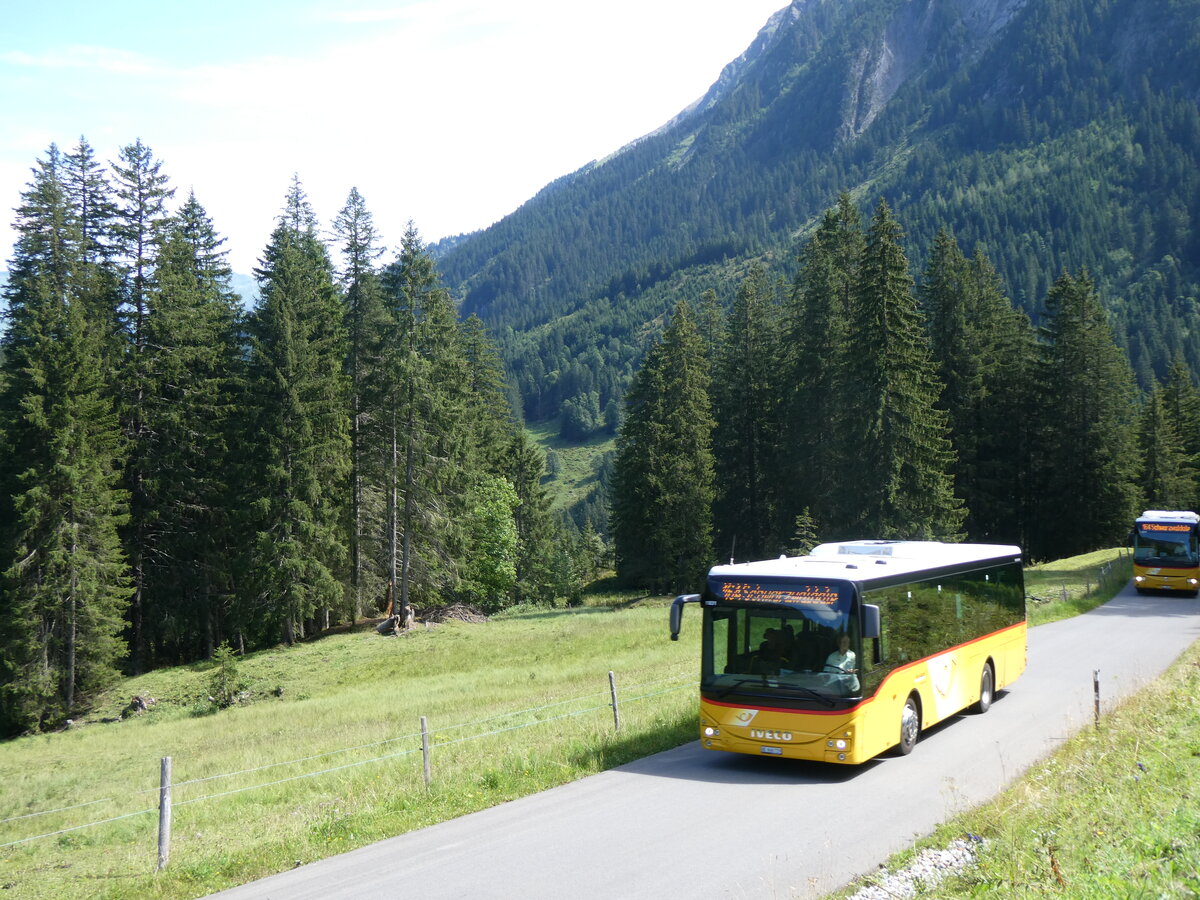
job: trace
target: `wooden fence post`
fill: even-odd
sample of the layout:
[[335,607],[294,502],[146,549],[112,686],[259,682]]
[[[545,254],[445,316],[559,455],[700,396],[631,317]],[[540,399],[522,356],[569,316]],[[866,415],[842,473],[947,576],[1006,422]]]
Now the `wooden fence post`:
[[431,768],[430,751],[431,749],[427,717],[420,716],[422,752],[423,756],[424,780],[427,787],[431,784]]
[[611,706],[612,706],[615,730],[619,731],[621,726],[619,712],[616,688],[615,683],[615,675],[613,671],[609,671],[608,675],[610,684]]
[[160,816],[158,838],[158,858],[157,871],[161,872],[165,869],[169,860],[171,832],[172,804],[171,797],[172,767],[172,757],[161,757],[160,770]]

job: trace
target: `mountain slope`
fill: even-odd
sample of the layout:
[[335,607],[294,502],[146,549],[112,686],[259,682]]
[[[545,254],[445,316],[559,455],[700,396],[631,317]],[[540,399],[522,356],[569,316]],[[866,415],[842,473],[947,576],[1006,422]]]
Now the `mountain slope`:
[[746,53],[728,66],[706,96],[660,129],[611,156],[554,182],[505,220],[450,247],[440,266],[468,312],[476,312],[494,327],[524,395],[530,418],[551,417],[567,399],[595,394],[600,410],[615,396],[671,301],[712,287],[726,296],[744,260],[762,256],[786,274],[803,230],[846,189],[866,207],[886,195],[909,234],[910,256],[918,266],[938,227],[947,225],[968,249],[980,242],[1004,276],[1015,300],[1034,312],[1057,273],[1086,266],[1096,274],[1144,384],[1180,352],[1200,371],[1199,175],[1200,99],[1200,0],[797,0],[770,19]]

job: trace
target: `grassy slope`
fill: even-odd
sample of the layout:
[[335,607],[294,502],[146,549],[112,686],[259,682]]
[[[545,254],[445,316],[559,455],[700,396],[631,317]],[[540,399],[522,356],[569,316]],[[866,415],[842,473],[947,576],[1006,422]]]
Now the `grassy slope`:
[[597,471],[601,457],[607,452],[615,448],[615,439],[608,435],[596,436],[581,444],[563,441],[558,435],[558,426],[556,422],[531,424],[526,429],[545,452],[555,452],[559,462],[559,472],[546,480],[545,484],[553,499],[553,508],[558,509],[568,508],[585,497],[597,483]]
[[[211,714],[204,700],[212,666],[196,665],[128,680],[99,702],[90,720],[68,732],[19,739],[0,746],[0,820],[101,799],[77,810],[0,823],[0,844],[155,807],[160,756],[173,756],[174,781],[213,780],[176,787],[172,855],[167,872],[155,876],[157,814],[151,810],[115,822],[19,844],[0,853],[0,882],[9,897],[193,897],[537,791],[685,742],[694,736],[696,628],[677,644],[667,640],[664,602],[648,602],[620,608],[516,612],[482,625],[450,623],[401,638],[384,638],[368,628],[246,658],[239,666],[253,702]],[[419,717],[427,716],[434,733],[433,786],[422,784]],[[136,694],[159,700],[151,712],[119,723],[104,723]],[[615,734],[608,699],[608,670],[617,673],[623,729]],[[292,760],[304,761],[222,779],[213,776]],[[213,795],[290,778],[295,780],[218,797]],[[638,702],[636,696],[668,690]],[[297,777],[339,767],[317,777]]]

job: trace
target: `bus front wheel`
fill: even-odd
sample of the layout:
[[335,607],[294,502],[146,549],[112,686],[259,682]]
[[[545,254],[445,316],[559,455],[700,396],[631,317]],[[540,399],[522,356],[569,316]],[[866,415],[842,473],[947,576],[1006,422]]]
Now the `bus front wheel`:
[[980,682],[980,696],[978,701],[974,707],[974,711],[980,714],[986,713],[990,707],[994,698],[994,674],[990,663],[985,663],[982,672]]
[[916,744],[920,734],[920,717],[918,704],[914,696],[909,696],[902,711],[900,726],[900,740],[897,748],[900,755],[906,755],[910,753]]

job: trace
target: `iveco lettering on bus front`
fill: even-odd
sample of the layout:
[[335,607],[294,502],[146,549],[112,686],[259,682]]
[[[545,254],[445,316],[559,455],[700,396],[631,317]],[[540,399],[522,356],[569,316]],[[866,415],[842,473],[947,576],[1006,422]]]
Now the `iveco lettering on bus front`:
[[1013,546],[874,541],[855,541],[820,545],[808,556],[713,567],[702,594],[678,596],[671,607],[671,638],[678,639],[684,606],[695,602],[701,609],[700,738],[708,749],[844,763],[861,763],[891,748],[910,753],[922,730],[970,706],[986,712],[997,692],[1024,671],[1026,638],[1024,590],[1019,548]]

